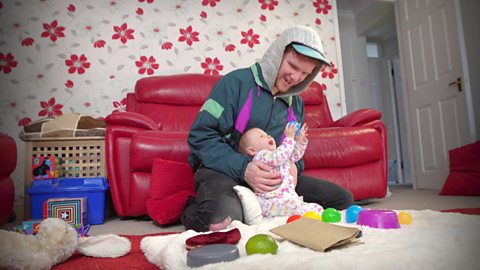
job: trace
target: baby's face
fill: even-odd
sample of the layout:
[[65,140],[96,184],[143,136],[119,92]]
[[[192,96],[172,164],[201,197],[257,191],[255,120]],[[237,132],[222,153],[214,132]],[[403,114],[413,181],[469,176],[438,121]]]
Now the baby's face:
[[249,136],[250,142],[250,146],[254,148],[257,152],[264,149],[269,150],[275,150],[276,148],[276,143],[274,139],[269,135],[261,129],[255,128],[256,129],[249,130]]

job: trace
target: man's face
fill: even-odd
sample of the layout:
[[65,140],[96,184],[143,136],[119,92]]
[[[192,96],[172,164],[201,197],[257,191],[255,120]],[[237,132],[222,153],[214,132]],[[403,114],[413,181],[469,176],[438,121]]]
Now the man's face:
[[289,48],[285,53],[282,60],[275,82],[274,88],[272,92],[275,95],[279,93],[284,93],[288,91],[291,87],[296,85],[302,82],[308,76],[312,73],[314,69],[320,62],[300,54],[296,52],[293,48]]

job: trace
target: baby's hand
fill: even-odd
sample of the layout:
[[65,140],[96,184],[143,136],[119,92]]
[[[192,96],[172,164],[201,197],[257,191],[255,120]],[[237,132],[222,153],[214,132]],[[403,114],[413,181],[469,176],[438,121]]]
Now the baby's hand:
[[295,123],[288,122],[286,126],[284,132],[286,137],[293,138],[295,137],[295,134],[297,130],[297,127]]
[[295,137],[295,141],[298,142],[302,142],[306,141],[308,135],[307,130],[308,132],[308,127],[306,123],[304,123],[301,128],[299,134]]

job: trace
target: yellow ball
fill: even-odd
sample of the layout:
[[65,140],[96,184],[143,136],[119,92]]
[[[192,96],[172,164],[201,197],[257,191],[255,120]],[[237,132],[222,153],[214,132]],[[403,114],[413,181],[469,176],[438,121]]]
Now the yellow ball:
[[322,220],[321,215],[318,213],[314,211],[309,211],[305,213],[304,212],[303,217],[306,217],[318,220]]
[[398,213],[398,219],[400,224],[408,225],[409,224],[412,222],[412,215],[409,213],[403,211]]

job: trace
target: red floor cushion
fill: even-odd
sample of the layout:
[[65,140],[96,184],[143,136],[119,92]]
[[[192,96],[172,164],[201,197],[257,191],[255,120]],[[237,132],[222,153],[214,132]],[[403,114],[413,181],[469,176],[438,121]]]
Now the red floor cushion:
[[469,144],[449,151],[450,167],[450,172],[439,195],[468,196],[480,196],[480,141],[476,141],[475,143]]
[[189,164],[185,162],[170,161],[159,158],[155,158],[153,162],[150,185],[146,205],[147,214],[160,225],[166,225],[178,222],[189,197],[195,195],[194,188],[193,171]]

